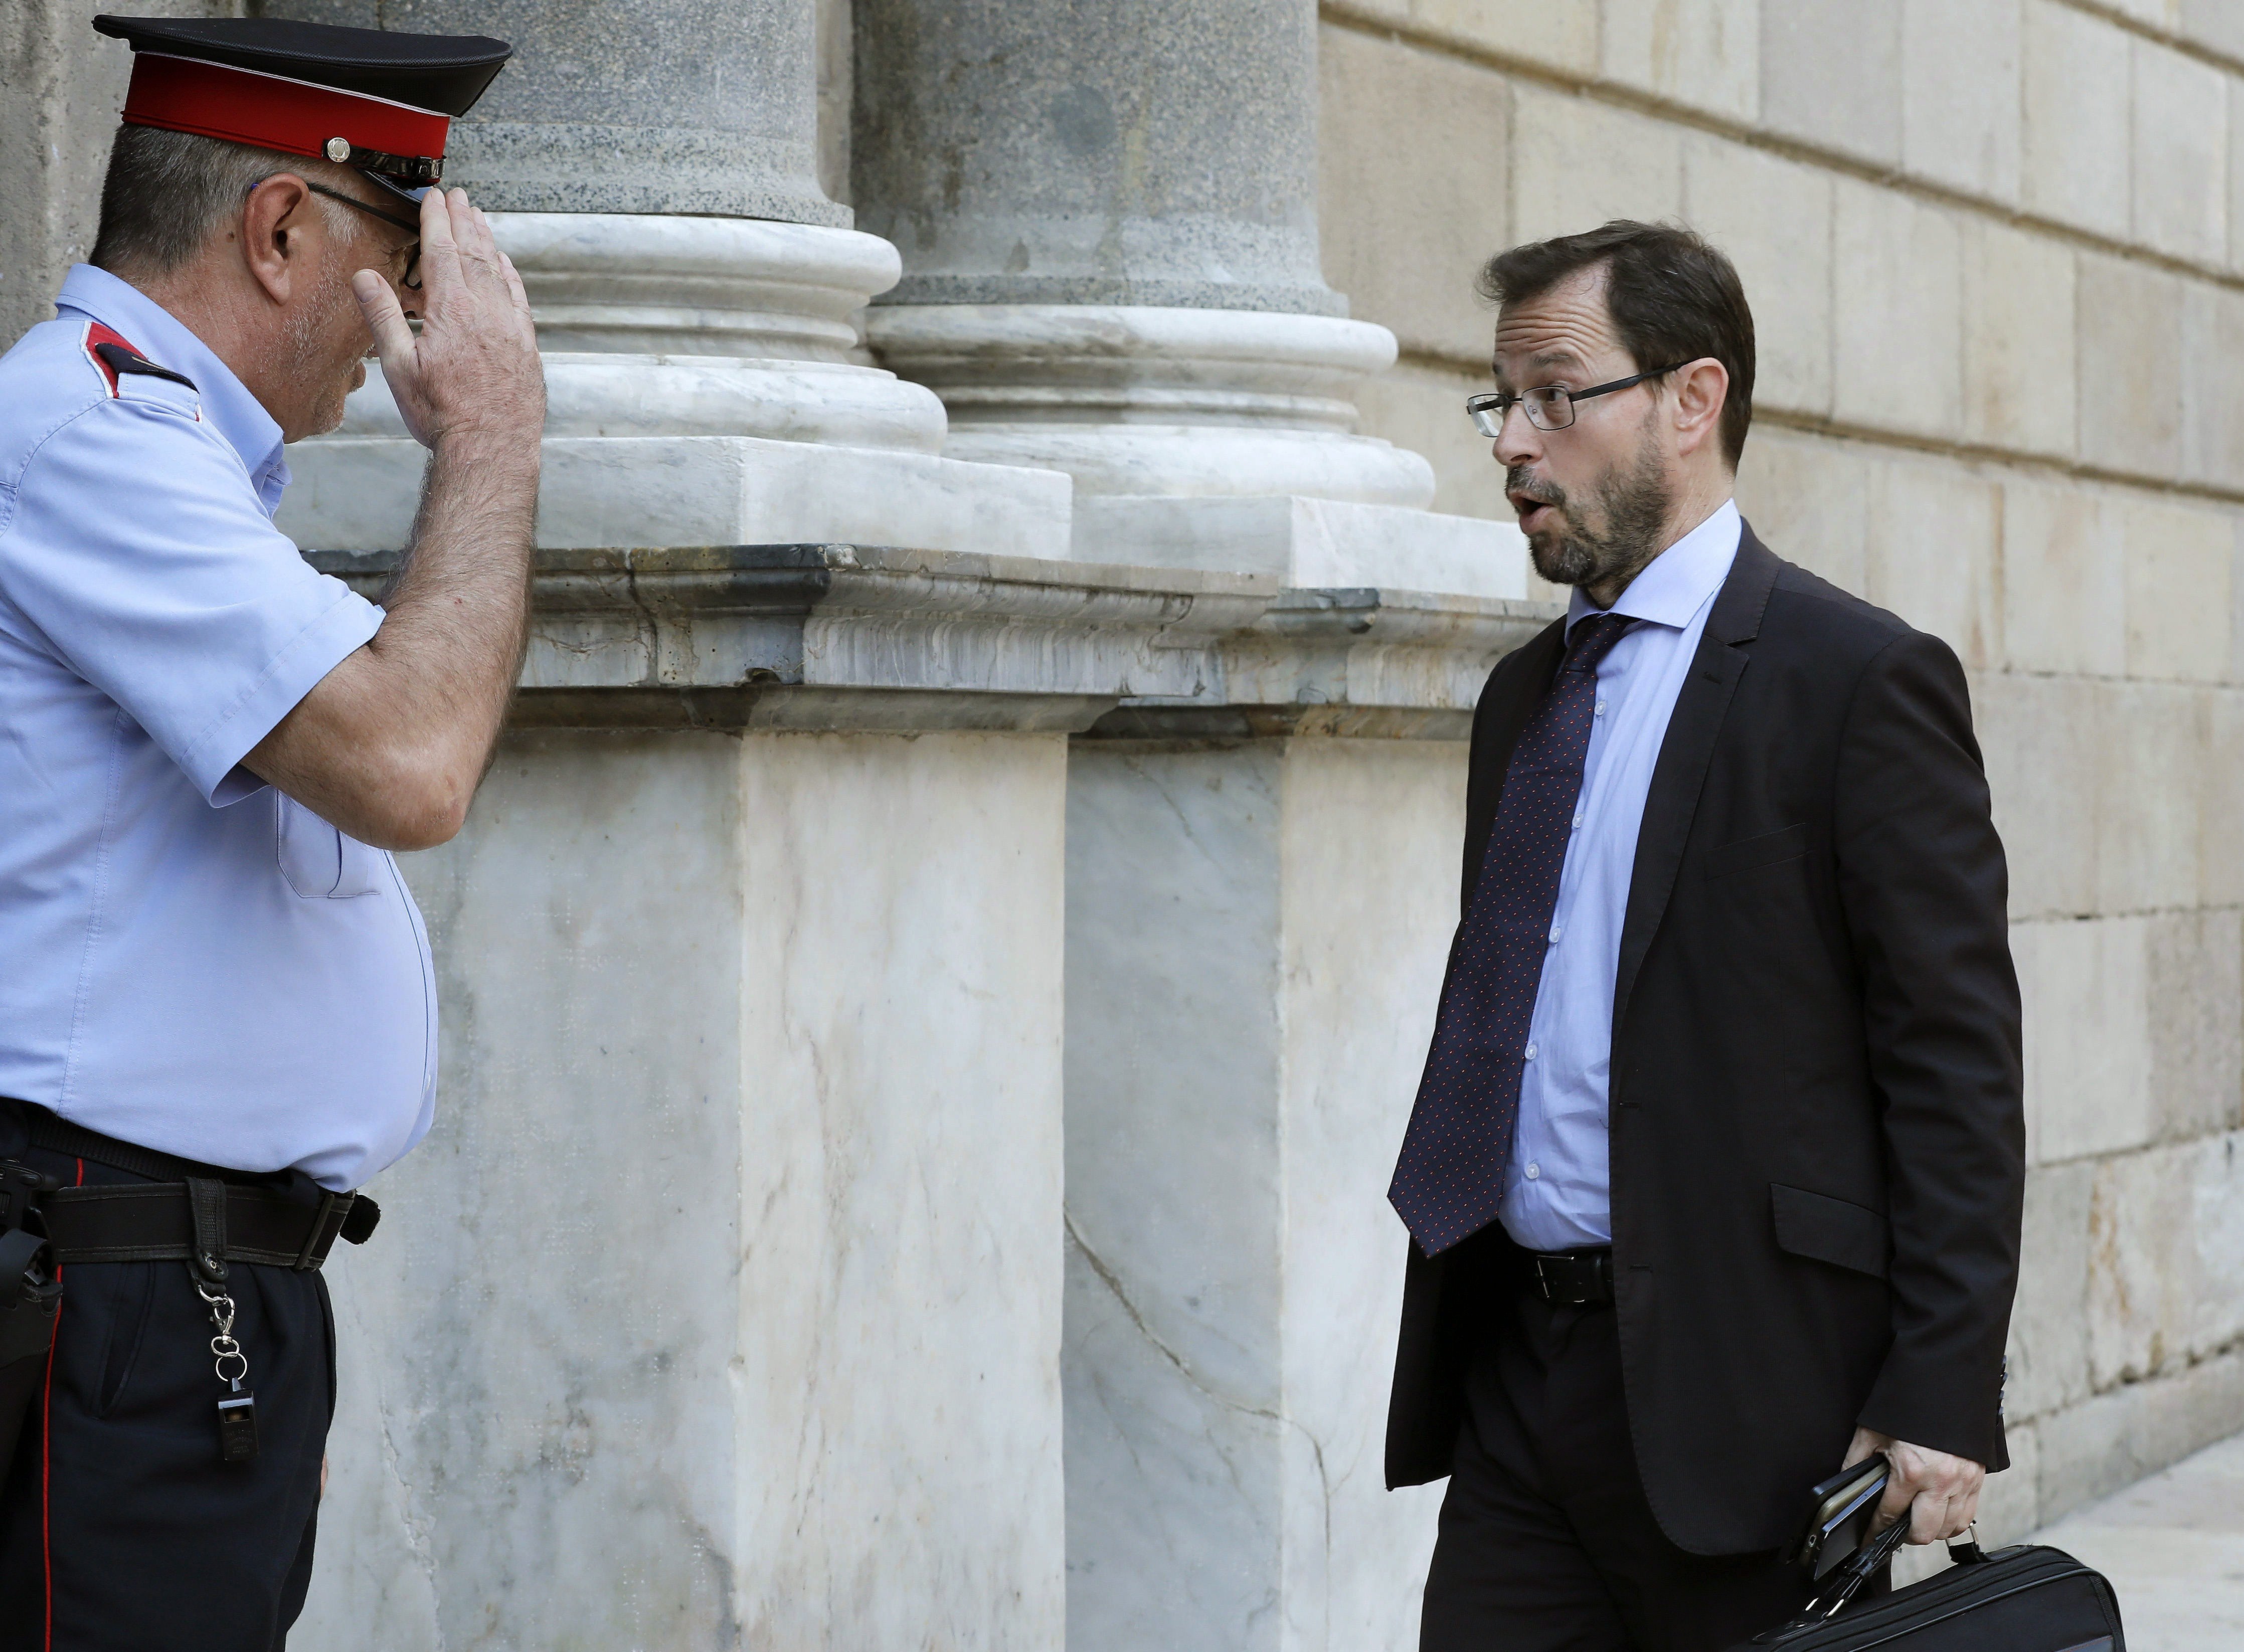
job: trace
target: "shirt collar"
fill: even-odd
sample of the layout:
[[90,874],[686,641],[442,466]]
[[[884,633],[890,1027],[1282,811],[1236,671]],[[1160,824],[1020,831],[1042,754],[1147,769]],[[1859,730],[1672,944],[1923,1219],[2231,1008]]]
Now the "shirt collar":
[[[1741,518],[1734,500],[1727,501],[1708,517],[1653,559],[1632,581],[1614,604],[1612,612],[1680,630],[1687,626],[1727,577],[1741,539]],[[1599,612],[1578,586],[1571,597],[1566,624],[1569,633],[1578,620]]]
[[139,290],[110,273],[85,263],[72,266],[56,300],[58,310],[72,311],[112,327],[152,361],[184,374],[194,382],[204,417],[236,452],[269,514],[278,503],[289,478],[282,450],[282,429],[218,356],[182,322]]

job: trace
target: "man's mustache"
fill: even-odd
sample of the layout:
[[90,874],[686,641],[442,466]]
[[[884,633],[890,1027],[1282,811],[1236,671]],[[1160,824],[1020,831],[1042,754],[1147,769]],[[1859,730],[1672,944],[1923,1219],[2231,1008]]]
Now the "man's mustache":
[[1524,466],[1516,466],[1506,469],[1506,493],[1525,497],[1539,504],[1556,507],[1564,505],[1566,496],[1565,489],[1556,484],[1539,480]]

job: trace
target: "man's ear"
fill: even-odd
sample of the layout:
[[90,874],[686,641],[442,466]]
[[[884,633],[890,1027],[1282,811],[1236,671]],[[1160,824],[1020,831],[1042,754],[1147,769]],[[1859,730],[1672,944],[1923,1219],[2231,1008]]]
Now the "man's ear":
[[1720,415],[1726,403],[1728,383],[1727,369],[1713,358],[1700,358],[1680,369],[1671,379],[1676,397],[1675,417],[1679,452],[1687,456],[1718,437]]
[[301,178],[283,172],[260,181],[246,197],[239,221],[242,256],[248,272],[274,303],[286,305],[307,269],[308,237],[318,234],[317,203]]

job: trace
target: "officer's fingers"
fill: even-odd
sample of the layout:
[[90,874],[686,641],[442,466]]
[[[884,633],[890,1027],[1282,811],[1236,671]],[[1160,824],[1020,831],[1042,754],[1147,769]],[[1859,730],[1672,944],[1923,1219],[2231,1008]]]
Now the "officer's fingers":
[[394,382],[408,370],[414,356],[415,340],[395,292],[388,281],[373,270],[361,270],[352,274],[351,286],[383,365],[385,374]]
[[532,312],[521,276],[510,257],[502,251],[498,256],[517,325],[517,335],[526,343],[535,343],[535,329]]
[[[442,190],[432,188],[422,198],[421,268],[431,310],[459,290],[463,274],[456,238],[454,203]],[[460,210],[464,211],[466,199],[463,192],[453,191]]]

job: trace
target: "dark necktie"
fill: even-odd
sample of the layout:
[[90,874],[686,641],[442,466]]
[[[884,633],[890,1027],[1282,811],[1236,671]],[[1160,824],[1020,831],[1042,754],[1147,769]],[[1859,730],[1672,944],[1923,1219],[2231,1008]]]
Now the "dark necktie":
[[1513,751],[1469,911],[1459,928],[1438,1009],[1435,1035],[1388,1197],[1425,1254],[1439,1253],[1487,1225],[1499,1213],[1513,1142],[1527,1042],[1582,782],[1597,701],[1596,666],[1634,622],[1607,613],[1576,624],[1557,675],[1524,727]]

